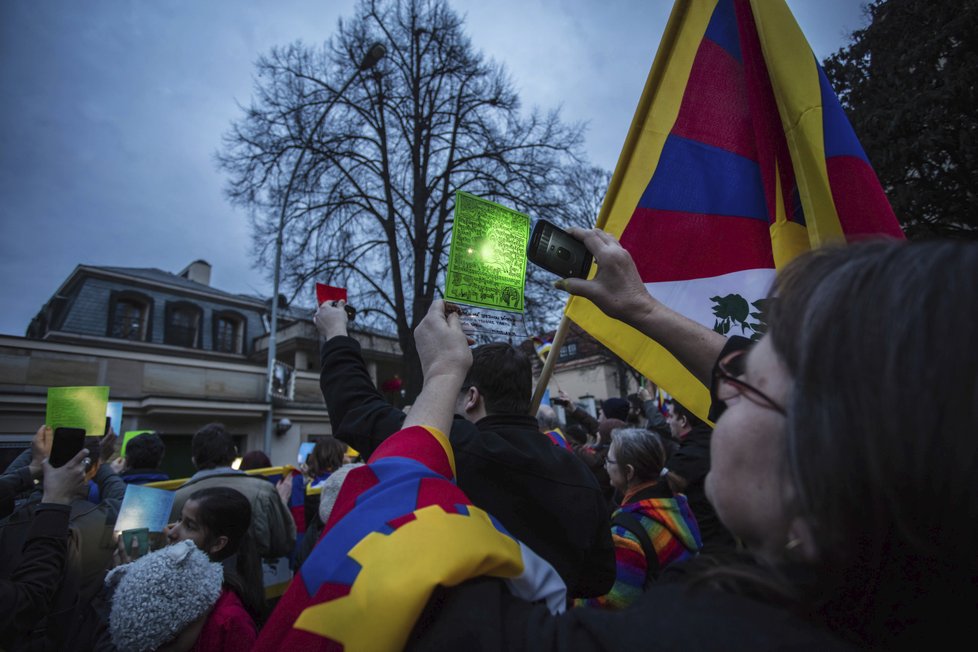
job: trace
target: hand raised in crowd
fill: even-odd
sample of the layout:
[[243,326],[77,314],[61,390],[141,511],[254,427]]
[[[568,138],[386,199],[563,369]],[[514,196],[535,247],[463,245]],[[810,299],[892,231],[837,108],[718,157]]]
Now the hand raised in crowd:
[[460,312],[458,308],[441,300],[435,300],[415,330],[414,335],[424,378],[422,391],[413,404],[403,424],[405,428],[417,425],[431,426],[447,433],[451,428],[454,403],[467,373],[472,363],[472,354],[460,321]]
[[564,407],[571,407],[572,402],[569,396],[562,390],[558,390],[558,397],[551,397],[551,402],[552,404]]
[[100,448],[99,455],[101,464],[109,461],[115,453],[118,437],[114,431],[111,428],[108,433],[104,435],[100,441]]
[[111,461],[111,467],[114,472],[121,475],[125,470],[127,466],[126,459],[122,457],[119,457]]
[[463,330],[460,320],[461,312],[457,306],[436,299],[416,329],[414,335],[424,377],[426,381],[432,376],[441,375],[464,376],[473,362],[468,338]]
[[89,453],[88,449],[82,448],[69,462],[59,467],[52,467],[46,458],[42,463],[43,471],[43,493],[42,502],[69,505],[78,495],[83,494],[86,483],[86,463]]
[[348,333],[347,327],[348,323],[348,316],[345,309],[346,303],[345,299],[336,301],[325,301],[319,307],[314,317],[314,322],[318,330],[323,337],[328,340],[336,336],[346,336]]
[[48,425],[42,425],[37,431],[32,440],[31,445],[31,459],[29,466],[32,477],[36,479],[40,478],[43,472],[43,462],[50,454],[53,438],[53,431]]
[[624,321],[654,310],[659,304],[647,291],[631,256],[612,235],[598,229],[570,228],[569,233],[583,242],[594,257],[598,269],[593,279],[588,280],[573,278],[561,279],[555,283],[555,287],[583,297],[591,301],[608,316]]

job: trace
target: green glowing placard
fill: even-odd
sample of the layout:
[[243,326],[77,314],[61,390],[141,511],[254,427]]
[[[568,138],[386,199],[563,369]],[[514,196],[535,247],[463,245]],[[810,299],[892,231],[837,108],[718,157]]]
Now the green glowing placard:
[[64,426],[71,427],[84,428],[88,436],[102,436],[105,432],[109,387],[105,386],[81,386],[77,387],[48,387],[45,423],[53,429]]
[[523,312],[527,246],[530,232],[528,216],[513,210],[464,192],[457,192],[451,245],[446,278],[445,298],[450,301],[514,312]]

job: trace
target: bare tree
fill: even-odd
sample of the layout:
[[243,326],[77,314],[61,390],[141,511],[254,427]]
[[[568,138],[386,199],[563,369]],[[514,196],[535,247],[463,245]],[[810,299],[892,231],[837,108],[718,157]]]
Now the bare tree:
[[[410,396],[421,388],[412,333],[431,301],[440,292],[452,226],[455,190],[464,190],[534,215],[548,214],[560,206],[560,187],[566,166],[580,163],[581,125],[564,125],[557,111],[524,113],[504,68],[476,53],[464,32],[461,18],[442,0],[363,0],[352,20],[340,22],[336,33],[320,49],[296,43],[259,58],[253,102],[225,137],[218,161],[229,176],[228,194],[235,203],[251,208],[256,263],[270,267],[282,204],[287,199],[283,246],[283,282],[295,298],[315,280],[349,288],[351,302],[371,325],[395,329],[408,366],[407,391]],[[363,55],[375,41],[384,44],[388,55],[369,72],[356,72]]]

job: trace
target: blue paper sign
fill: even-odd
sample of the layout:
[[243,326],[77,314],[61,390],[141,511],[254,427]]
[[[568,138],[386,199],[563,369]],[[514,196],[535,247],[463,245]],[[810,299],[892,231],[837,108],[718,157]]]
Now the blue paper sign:
[[116,532],[140,528],[148,528],[150,532],[162,532],[168,521],[175,497],[176,492],[133,484],[129,484],[126,490],[115,527]]

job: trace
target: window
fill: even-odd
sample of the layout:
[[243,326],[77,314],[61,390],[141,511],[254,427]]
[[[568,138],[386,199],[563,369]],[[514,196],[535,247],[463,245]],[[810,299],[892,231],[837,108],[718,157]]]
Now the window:
[[571,342],[566,344],[561,347],[558,360],[561,361],[570,360],[578,356],[577,342]]
[[150,337],[150,332],[152,300],[143,295],[130,292],[113,292],[110,299],[109,320],[107,334],[110,337],[135,341],[148,341]]
[[179,346],[191,348],[197,348],[201,345],[200,338],[201,310],[196,305],[187,302],[173,302],[167,304],[164,343]]
[[218,352],[240,354],[244,353],[245,327],[245,319],[236,313],[226,312],[214,314],[213,321],[213,349]]

